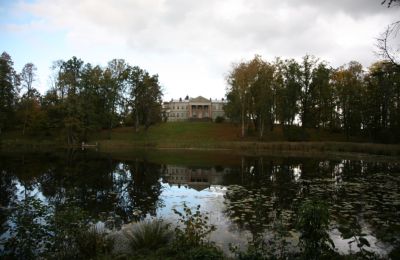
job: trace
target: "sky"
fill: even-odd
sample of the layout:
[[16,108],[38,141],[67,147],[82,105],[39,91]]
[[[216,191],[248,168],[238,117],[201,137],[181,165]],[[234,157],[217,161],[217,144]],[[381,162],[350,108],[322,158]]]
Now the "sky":
[[165,0],[0,0],[0,52],[6,51],[13,59],[15,69],[20,72],[25,63],[32,62],[38,67],[35,86],[42,94],[51,87],[51,64],[57,60],[67,60],[73,56],[95,65],[107,66],[107,62],[115,58],[125,59],[130,65],[137,65],[153,74],[158,74],[164,93],[164,100],[188,96],[195,97],[201,95],[207,98],[224,98],[226,91],[226,77],[234,64],[242,61],[252,59],[256,53],[271,62],[276,57],[301,59],[304,55],[309,54],[326,61],[335,68],[354,60],[358,61],[366,68],[378,59],[376,52],[376,39],[384,30],[388,24],[400,19],[400,7],[388,8],[380,4],[383,0]]

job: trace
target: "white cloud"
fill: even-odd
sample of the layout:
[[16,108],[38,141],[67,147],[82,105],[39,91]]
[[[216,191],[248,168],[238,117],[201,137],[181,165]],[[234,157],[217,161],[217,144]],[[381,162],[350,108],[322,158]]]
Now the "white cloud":
[[[130,64],[142,66],[152,73],[158,73],[166,91],[166,99],[173,97],[203,95],[207,97],[222,97],[225,92],[225,82],[224,78],[232,62],[253,57],[257,53],[268,59],[278,56],[298,58],[308,53],[329,61],[332,65],[337,66],[352,60],[357,60],[367,66],[377,58],[373,54],[375,39],[387,24],[399,17],[399,9],[382,7],[378,0],[341,0],[335,1],[299,0],[256,0],[252,1],[238,0],[217,1],[211,0],[194,1],[184,0],[112,0],[108,1],[88,0],[40,0],[32,3],[18,3],[18,11],[35,16],[35,20],[25,25],[8,25],[10,29],[17,31],[22,26],[30,26],[39,32],[44,25],[53,30],[65,31],[68,50],[87,62],[106,64],[111,58],[125,58]],[[54,61],[62,57],[53,57]],[[66,50],[58,50],[62,53]]]

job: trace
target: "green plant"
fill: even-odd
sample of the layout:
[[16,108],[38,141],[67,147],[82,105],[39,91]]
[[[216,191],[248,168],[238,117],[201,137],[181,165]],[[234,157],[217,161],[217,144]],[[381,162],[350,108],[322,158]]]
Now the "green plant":
[[86,259],[91,259],[102,256],[110,254],[113,248],[114,240],[108,237],[106,232],[99,230],[95,227],[91,227],[89,230],[80,232],[77,237],[77,245],[79,253],[79,257]]
[[182,246],[186,248],[192,248],[204,245],[211,243],[206,239],[210,233],[216,230],[215,226],[208,223],[209,220],[207,216],[202,214],[200,211],[200,204],[196,207],[194,212],[192,212],[192,209],[186,205],[185,201],[183,204],[183,213],[173,208],[174,213],[179,216],[179,223],[183,224],[182,228],[178,226],[175,229],[175,242],[177,242],[179,246]]
[[181,259],[190,260],[215,260],[224,259],[223,253],[218,249],[214,246],[210,245],[201,245],[203,246],[198,246],[187,251],[181,253],[181,254],[182,255],[177,257],[178,259],[181,257]]
[[162,220],[157,220],[153,220],[140,222],[133,226],[132,229],[125,230],[125,235],[129,240],[132,249],[137,250],[155,250],[162,247],[166,246],[171,240],[173,234],[168,225]]
[[225,118],[221,116],[217,116],[214,121],[216,122],[214,123],[223,123],[225,120]]
[[305,201],[300,207],[298,213],[298,217],[297,228],[301,234],[300,239],[300,245],[302,249],[303,253],[303,257],[306,259],[319,259],[323,255],[331,252],[334,247],[333,241],[331,240],[327,231],[329,223],[329,214],[327,206],[323,203],[319,201],[315,201]]

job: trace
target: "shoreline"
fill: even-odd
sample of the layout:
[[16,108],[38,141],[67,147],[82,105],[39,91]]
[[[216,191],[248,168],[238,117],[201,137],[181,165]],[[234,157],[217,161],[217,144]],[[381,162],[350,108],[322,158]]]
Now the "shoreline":
[[[311,156],[324,157],[338,157],[355,158],[360,159],[373,157],[377,159],[387,158],[400,161],[400,145],[394,144],[384,144],[368,143],[313,141],[305,142],[291,142],[285,141],[273,142],[241,141],[201,142],[203,143],[185,142],[152,142],[112,140],[98,140],[98,146],[85,146],[84,149],[93,150],[103,153],[117,154],[122,153],[128,153],[140,150],[149,150],[163,152],[185,151],[194,152],[228,153],[234,155],[257,156],[269,155],[290,156],[303,156],[307,157]],[[57,142],[45,141],[47,142],[33,141],[27,142],[23,140],[8,140],[0,144],[0,152],[48,151],[69,149],[76,150],[82,150],[81,144],[70,146]]]

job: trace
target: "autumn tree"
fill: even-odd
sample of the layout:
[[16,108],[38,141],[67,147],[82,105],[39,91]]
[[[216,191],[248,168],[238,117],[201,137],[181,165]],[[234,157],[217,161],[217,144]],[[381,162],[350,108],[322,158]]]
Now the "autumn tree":
[[347,65],[341,67],[334,71],[332,77],[333,85],[335,89],[337,97],[337,101],[336,108],[340,116],[341,125],[345,132],[346,137],[348,140],[350,135],[360,133],[362,122],[362,110],[363,86],[363,69],[360,63],[353,61]]
[[238,64],[234,64],[230,72],[227,77],[228,89],[227,98],[229,103],[234,94],[235,96],[234,98],[239,106],[238,110],[239,110],[241,126],[241,136],[244,137],[246,133],[245,129],[249,127],[249,121],[251,110],[251,90],[250,92],[251,87],[256,80],[256,76],[258,72],[257,61],[260,57],[256,56],[253,61],[247,62],[242,62]]

